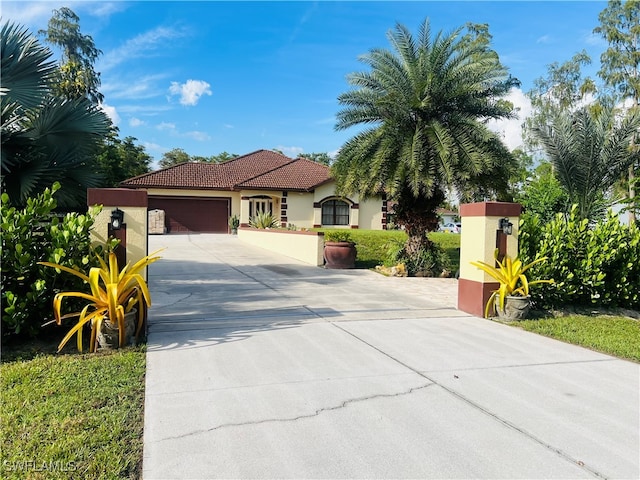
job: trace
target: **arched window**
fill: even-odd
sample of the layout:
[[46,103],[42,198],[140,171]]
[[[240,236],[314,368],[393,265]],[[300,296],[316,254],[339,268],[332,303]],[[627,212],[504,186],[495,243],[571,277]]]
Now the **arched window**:
[[349,225],[349,214],[350,208],[348,203],[344,201],[336,199],[331,199],[322,203],[322,225]]

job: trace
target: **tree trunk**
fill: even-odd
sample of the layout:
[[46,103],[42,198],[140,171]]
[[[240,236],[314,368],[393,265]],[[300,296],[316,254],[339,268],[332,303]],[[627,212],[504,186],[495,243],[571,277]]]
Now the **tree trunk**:
[[413,193],[408,188],[404,188],[402,192],[395,198],[396,202],[394,209],[397,224],[403,226],[408,237],[405,246],[405,250],[408,255],[413,257],[419,254],[420,250],[427,250],[431,248],[431,243],[427,236],[428,232],[436,230],[438,226],[438,222],[437,209],[445,199],[445,194],[441,189],[437,189],[430,196],[422,195],[415,197]]

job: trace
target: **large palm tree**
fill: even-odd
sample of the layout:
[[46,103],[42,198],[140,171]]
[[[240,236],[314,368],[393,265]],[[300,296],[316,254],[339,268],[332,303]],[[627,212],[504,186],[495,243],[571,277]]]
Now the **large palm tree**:
[[609,194],[613,185],[618,181],[628,168],[640,159],[640,153],[635,149],[630,149],[631,141],[640,128],[640,112],[637,108],[622,119],[613,105],[599,105],[582,108],[574,112],[561,112],[556,114],[549,125],[534,128],[533,133],[542,145],[554,168],[554,174],[568,193],[570,202],[578,205],[578,216],[594,220],[602,217],[610,203]]
[[486,120],[512,117],[513,106],[501,99],[517,81],[508,76],[496,53],[488,48],[488,43],[472,38],[472,34],[462,35],[462,27],[449,34],[438,33],[432,38],[429,21],[425,19],[416,38],[400,23],[387,36],[394,50],[374,49],[360,59],[370,67],[370,71],[350,74],[348,80],[355,88],[339,96],[339,103],[345,107],[337,115],[337,130],[359,125],[370,126],[357,134],[341,148],[333,168],[339,191],[345,194],[356,192],[365,197],[383,193],[396,203],[396,221],[404,226],[409,237],[405,249],[410,255],[431,246],[425,234],[437,226],[436,209],[444,199],[446,190],[453,187],[459,192],[468,192],[475,187],[485,189],[484,194],[506,191],[508,172],[513,164],[513,158],[498,137],[486,127]]
[[11,23],[4,23],[0,32],[1,68],[0,102],[2,115],[1,132],[2,188],[9,196],[12,204],[23,205],[28,197],[41,192],[56,181],[61,182],[62,188],[57,197],[60,206],[73,206],[82,205],[86,198],[86,188],[99,185],[99,181],[93,159],[96,148],[109,131],[110,121],[103,111],[86,99],[70,100],[54,97],[51,82],[57,67],[50,60],[52,53],[24,28]]

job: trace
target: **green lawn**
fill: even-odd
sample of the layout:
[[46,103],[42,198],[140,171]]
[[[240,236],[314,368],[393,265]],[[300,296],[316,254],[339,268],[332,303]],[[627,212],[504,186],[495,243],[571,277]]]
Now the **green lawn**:
[[108,353],[66,355],[62,354],[13,355],[3,348],[3,362],[0,366],[0,396],[1,454],[0,479],[136,479],[141,477],[143,438],[143,419],[145,363],[145,347],[136,347]]
[[[349,232],[357,246],[356,268],[373,268],[378,265],[388,264],[387,259],[389,247],[395,242],[402,242],[406,241],[407,237],[405,232],[400,230],[366,230],[353,229],[349,230],[340,230]],[[451,271],[455,272],[459,267],[459,257],[460,235],[448,233],[436,232],[429,234],[430,239],[441,246],[445,251],[449,258],[451,263]],[[330,229],[317,229],[320,231],[326,231]]]
[[625,317],[570,315],[572,316],[557,317],[513,322],[512,325],[543,335],[605,353],[618,357],[640,362],[640,321]]

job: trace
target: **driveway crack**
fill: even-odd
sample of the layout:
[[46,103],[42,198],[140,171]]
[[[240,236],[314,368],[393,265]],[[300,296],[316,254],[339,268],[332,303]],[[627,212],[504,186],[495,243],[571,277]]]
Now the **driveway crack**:
[[394,393],[372,395],[348,399],[334,406],[318,408],[312,413],[286,418],[273,418],[243,422],[229,423],[218,425],[210,428],[197,430],[180,435],[162,438],[157,442],[187,438],[207,433],[226,428],[241,427],[265,424],[270,423],[287,423],[316,417],[324,413],[343,409],[352,404],[364,402],[378,399],[399,397],[409,395],[417,391],[425,389],[436,384],[430,382],[426,384],[411,388],[405,391]]

